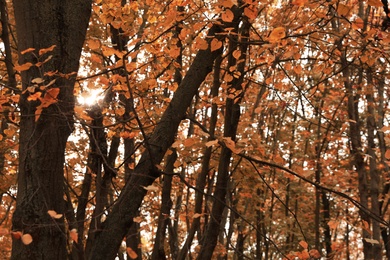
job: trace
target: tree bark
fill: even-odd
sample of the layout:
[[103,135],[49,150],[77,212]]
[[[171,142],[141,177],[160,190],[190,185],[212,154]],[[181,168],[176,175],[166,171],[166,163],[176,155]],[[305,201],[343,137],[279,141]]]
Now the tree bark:
[[[58,97],[58,102],[44,109],[38,120],[34,117],[39,101],[28,101],[29,92],[25,92],[20,99],[21,118],[20,125],[19,166],[17,204],[13,219],[13,230],[30,234],[34,240],[28,245],[23,244],[21,240],[13,239],[12,259],[66,259],[67,255],[66,244],[66,237],[63,218],[54,219],[49,216],[47,210],[53,210],[61,214],[65,213],[65,204],[63,198],[63,170],[65,145],[68,137],[73,129],[73,113],[74,101],[73,88],[75,80],[75,76],[69,77],[58,77],[54,86],[60,89]],[[37,57],[46,59],[50,54],[53,58],[40,67],[32,67],[28,70],[21,73],[23,90],[27,89],[33,79],[42,77],[47,85],[53,78],[44,73],[57,71],[63,74],[78,73],[79,61],[89,20],[91,7],[91,0],[80,1],[72,0],[68,1],[52,0],[39,1],[15,0],[14,5],[19,52],[31,48],[35,48],[34,53],[29,53],[19,56],[19,64],[30,62],[34,64],[38,61]],[[57,46],[51,53],[40,57],[38,51],[53,45]]]

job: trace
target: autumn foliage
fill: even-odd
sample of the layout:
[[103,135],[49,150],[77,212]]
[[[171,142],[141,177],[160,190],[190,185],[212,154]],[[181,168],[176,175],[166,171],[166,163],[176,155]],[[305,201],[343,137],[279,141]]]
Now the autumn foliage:
[[[14,2],[0,0],[1,23],[0,104],[0,259],[6,259],[23,247],[33,250],[40,239],[40,228],[49,226],[62,234],[64,254],[58,259],[115,259],[176,259],[288,259],[390,259],[390,108],[389,103],[390,19],[386,1],[322,0],[316,1],[298,0],[288,1],[216,0],[130,1],[96,0],[92,2],[90,20],[79,59],[74,65],[79,71],[68,71],[58,55],[73,51],[60,46],[66,40],[38,48],[19,49],[18,40],[22,37],[15,27]],[[48,190],[54,190],[64,198],[60,207],[43,195],[40,210],[33,207],[23,217],[18,213],[25,202],[16,196],[30,187],[30,177],[20,177],[20,165],[30,166],[19,158],[39,158],[42,153],[49,162],[52,143],[41,139],[54,126],[59,128],[50,133],[61,138],[63,129],[72,132],[63,148],[63,172]],[[37,132],[31,133],[32,143],[26,136],[24,116]],[[28,143],[33,155],[18,148]]]

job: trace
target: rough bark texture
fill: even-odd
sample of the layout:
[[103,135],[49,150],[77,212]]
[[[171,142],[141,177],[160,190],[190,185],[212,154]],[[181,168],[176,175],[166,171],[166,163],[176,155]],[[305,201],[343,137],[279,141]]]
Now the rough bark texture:
[[[72,130],[72,122],[74,102],[73,88],[74,76],[69,78],[59,77],[53,87],[60,88],[58,102],[44,109],[40,118],[36,122],[35,115],[36,107],[40,103],[36,101],[27,101],[28,91],[22,95],[20,101],[21,116],[20,127],[20,143],[19,150],[20,162],[19,167],[17,205],[13,219],[13,230],[30,234],[33,239],[31,244],[25,245],[19,240],[13,239],[12,259],[66,259],[67,255],[66,246],[66,237],[63,218],[55,220],[48,215],[47,210],[54,210],[58,213],[65,213],[65,204],[63,198],[63,170],[65,145],[68,137]],[[33,78],[43,78],[44,72],[55,71],[66,74],[78,71],[80,56],[90,15],[91,1],[87,0],[82,1],[78,0],[63,1],[57,0],[31,1],[27,0],[14,0],[15,17],[19,51],[35,47],[35,52],[20,55],[19,64],[30,62],[35,64],[39,55],[38,51],[56,44],[56,49],[40,58],[44,59],[51,55],[52,59],[39,68],[33,66],[29,70],[22,72],[23,91],[29,86]],[[44,75],[45,84],[49,83],[53,78]]]
[[[166,110],[157,126],[148,141],[150,149],[144,152],[140,161],[137,165],[129,181],[124,188],[120,196],[111,213],[103,224],[103,230],[98,236],[90,259],[114,259],[123,238],[132,224],[132,220],[141,204],[146,192],[144,188],[152,184],[159,175],[155,165],[161,162],[167,150],[174,141],[179,124],[184,117],[189,106],[200,85],[208,74],[211,72],[215,58],[221,53],[221,49],[211,52],[210,48],[206,50],[199,51],[185,77],[175,93],[174,97]],[[214,36],[223,29],[218,25],[214,25],[209,32],[209,39]]]

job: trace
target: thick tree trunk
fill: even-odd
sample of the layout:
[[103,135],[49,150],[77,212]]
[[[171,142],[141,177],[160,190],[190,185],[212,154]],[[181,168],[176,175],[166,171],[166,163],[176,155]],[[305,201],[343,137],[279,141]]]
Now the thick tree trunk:
[[[34,117],[38,101],[28,101],[29,92],[25,92],[20,98],[21,119],[20,124],[19,167],[17,205],[13,219],[13,230],[31,234],[33,241],[27,246],[17,239],[13,239],[12,259],[66,259],[67,255],[66,244],[66,237],[63,218],[54,219],[49,216],[48,210],[54,210],[60,214],[65,213],[65,204],[63,198],[63,170],[65,146],[69,135],[72,131],[74,98],[73,91],[74,77],[58,77],[53,87],[59,88],[58,102],[44,109],[38,120]],[[55,50],[39,58],[45,59],[52,54],[52,59],[40,67],[33,66],[29,70],[22,72],[23,91],[29,86],[32,79],[43,78],[47,85],[54,77],[47,76],[44,72],[57,72],[67,74],[78,71],[80,56],[89,20],[91,5],[91,0],[80,1],[72,0],[68,1],[52,0],[37,1],[21,0],[14,0],[14,7],[19,51],[35,47],[34,53],[29,53],[19,56],[19,64],[30,62],[34,64],[38,62],[39,50],[55,45]]]

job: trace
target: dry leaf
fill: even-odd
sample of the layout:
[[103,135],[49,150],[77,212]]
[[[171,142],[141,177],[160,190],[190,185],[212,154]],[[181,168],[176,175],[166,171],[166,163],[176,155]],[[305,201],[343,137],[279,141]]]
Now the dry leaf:
[[27,245],[31,244],[33,240],[31,235],[29,234],[24,234],[21,238],[22,243],[26,245]]
[[217,140],[213,140],[206,142],[205,146],[206,145],[208,147],[212,146],[216,144],[218,144],[218,140],[216,139]]
[[222,46],[222,42],[215,38],[211,41],[210,45],[211,49],[211,51],[214,51],[220,49]]
[[78,236],[77,229],[72,229],[70,232],[70,238],[77,243],[78,243]]
[[309,248],[308,247],[308,243],[307,242],[302,240],[302,241],[299,242],[299,245],[303,247],[305,249]]
[[274,29],[271,33],[268,39],[270,42],[274,43],[279,41],[286,36],[285,29],[282,27],[278,27]]
[[150,191],[158,191],[159,189],[159,187],[154,185],[150,185],[146,187],[144,186],[140,186],[143,187],[145,190]]
[[28,48],[28,49],[21,51],[22,56],[23,55],[27,53],[31,52],[35,50],[35,48]]
[[230,9],[226,9],[224,13],[222,15],[222,20],[225,22],[232,22],[234,18],[234,14]]
[[368,5],[376,7],[382,7],[383,5],[381,1],[379,0],[368,0]]
[[25,71],[28,70],[32,65],[33,67],[33,64],[29,62],[26,63],[21,65],[19,65],[14,67],[14,69],[21,72],[21,71]]
[[57,45],[53,45],[47,48],[41,49],[39,51],[39,56],[40,56],[48,52],[49,52],[53,51],[56,46]]

